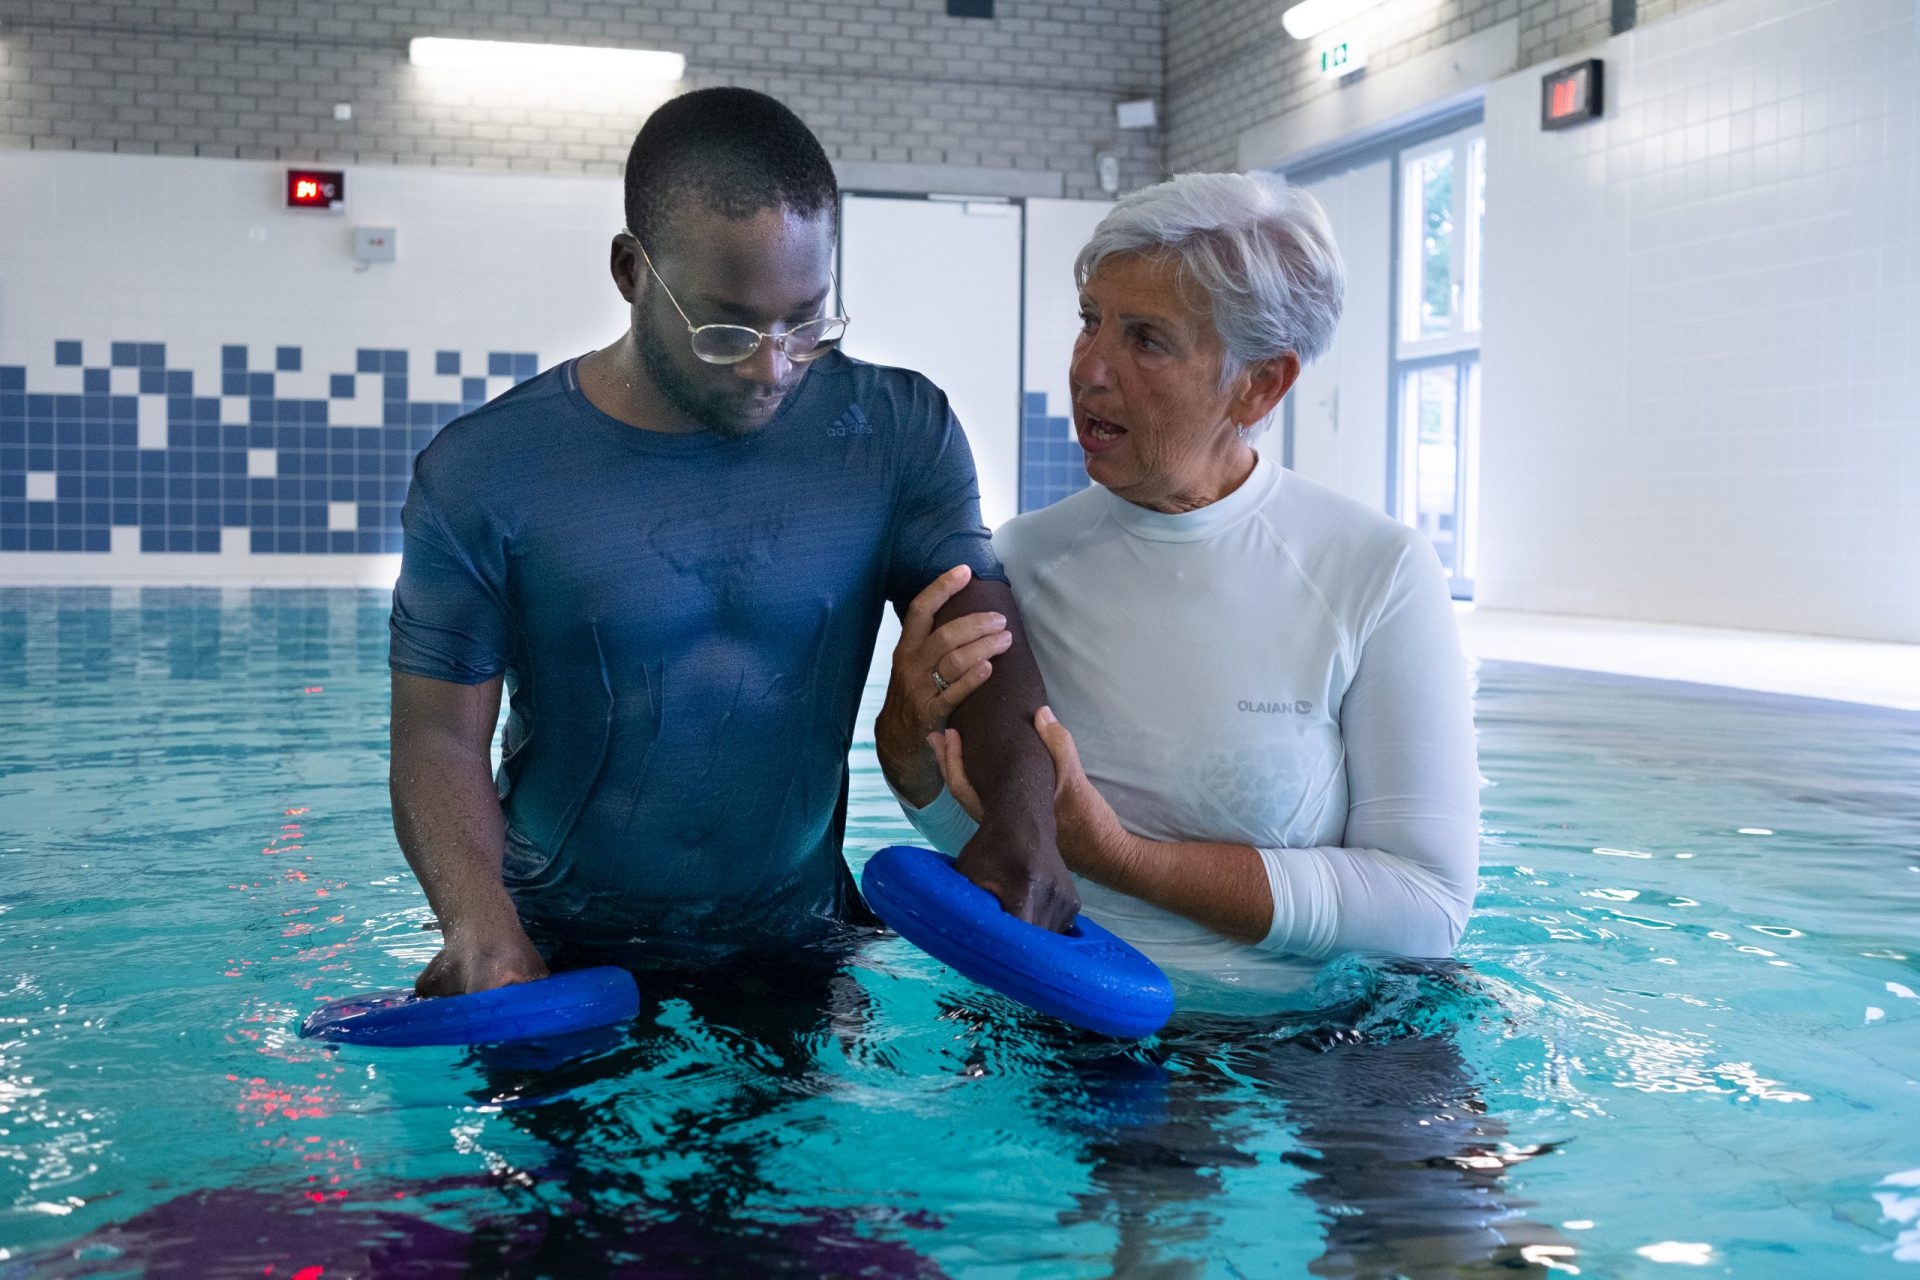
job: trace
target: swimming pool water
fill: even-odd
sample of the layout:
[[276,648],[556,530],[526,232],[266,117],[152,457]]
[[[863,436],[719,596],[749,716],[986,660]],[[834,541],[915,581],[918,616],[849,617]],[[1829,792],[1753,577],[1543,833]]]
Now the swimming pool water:
[[[386,605],[377,592],[0,590],[0,1276],[851,1276],[1734,1275],[1765,1278],[1920,1273],[1920,716],[1490,664],[1476,678],[1486,836],[1480,897],[1456,967],[1348,959],[1328,967],[1300,1009],[1282,1016],[1181,1018],[1158,1040],[1131,1046],[1073,1033],[969,985],[894,938],[710,986],[654,983],[640,1021],[620,1033],[521,1051],[331,1049],[296,1040],[295,1024],[324,997],[406,984],[437,947],[423,899],[393,844],[385,795]],[[861,742],[856,748],[849,858],[910,837]]]

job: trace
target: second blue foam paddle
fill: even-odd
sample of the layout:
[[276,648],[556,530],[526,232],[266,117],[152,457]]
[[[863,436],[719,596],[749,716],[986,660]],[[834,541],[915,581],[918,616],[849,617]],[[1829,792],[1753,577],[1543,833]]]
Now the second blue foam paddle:
[[638,1013],[639,995],[633,976],[619,967],[603,966],[558,973],[545,979],[456,996],[421,998],[408,989],[385,991],[329,1004],[310,1015],[300,1026],[300,1036],[342,1043],[388,1047],[485,1044],[549,1037],[625,1021]]
[[1137,1038],[1155,1033],[1173,1013],[1174,999],[1170,981],[1147,957],[1087,917],[1078,917],[1068,933],[1058,934],[1007,915],[993,895],[965,878],[946,855],[910,846],[892,846],[874,853],[863,869],[860,886],[872,910],[903,937],[969,978],[1069,1023],[1109,1035]]

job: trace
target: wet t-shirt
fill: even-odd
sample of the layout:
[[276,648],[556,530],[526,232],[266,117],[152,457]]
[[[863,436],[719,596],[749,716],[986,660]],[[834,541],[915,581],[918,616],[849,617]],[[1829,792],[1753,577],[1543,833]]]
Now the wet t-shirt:
[[392,608],[390,666],[397,672],[470,685],[504,674],[511,704],[498,780],[508,828],[503,877],[525,920],[552,935],[657,944],[663,952],[809,935],[842,915],[853,895],[840,848],[847,806],[849,746],[884,602],[901,606],[938,574],[964,561],[980,576],[1004,581],[981,519],[969,447],[941,392],[920,375],[834,355],[820,359],[770,424],[746,438],[652,432],[621,423],[587,401],[570,360],[452,423],[419,455],[403,516],[405,553]]

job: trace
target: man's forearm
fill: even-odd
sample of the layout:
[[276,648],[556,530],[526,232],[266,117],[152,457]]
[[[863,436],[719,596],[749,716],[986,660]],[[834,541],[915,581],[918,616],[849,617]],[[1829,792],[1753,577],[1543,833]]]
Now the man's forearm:
[[1044,684],[1029,647],[1010,589],[1005,583],[976,579],[955,595],[935,616],[939,624],[972,613],[998,612],[1006,617],[1013,643],[993,661],[993,675],[954,710],[949,720],[966,744],[968,776],[980,798],[988,826],[1035,840],[1035,846],[1052,854],[1055,847],[1053,802],[1054,766],[1047,749],[1032,727],[1034,713],[1046,700]]
[[396,836],[444,931],[483,926],[516,914],[502,884],[501,867],[504,848],[504,820],[487,758],[454,741],[424,735],[404,747],[396,745],[390,781]]

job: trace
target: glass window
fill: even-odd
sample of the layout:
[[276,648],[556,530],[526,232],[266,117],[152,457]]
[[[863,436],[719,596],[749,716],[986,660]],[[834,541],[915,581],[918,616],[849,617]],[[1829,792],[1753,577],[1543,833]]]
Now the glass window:
[[1398,340],[1398,358],[1406,360],[1475,345],[1480,319],[1485,193],[1485,140],[1478,126],[1402,153],[1400,165]]
[[1475,125],[1402,150],[1399,157],[1396,241],[1399,264],[1391,394],[1397,398],[1389,478],[1393,496],[1388,506],[1432,541],[1457,597],[1470,598],[1477,554],[1474,537],[1483,295],[1487,152],[1483,128]]
[[1457,511],[1460,494],[1460,365],[1450,362],[1416,369],[1406,374],[1402,399],[1406,421],[1404,435],[1403,517],[1431,539],[1450,578],[1459,575]]
[[1484,275],[1485,167],[1485,139],[1480,137],[1471,143],[1467,151],[1470,189],[1470,197],[1468,201],[1465,279],[1464,330],[1475,333],[1481,329],[1481,292]]
[[1450,152],[1427,158],[1421,165],[1422,222],[1421,337],[1449,332],[1453,313],[1452,280],[1454,233],[1453,208],[1453,158]]
[[1477,357],[1466,366],[1467,380],[1461,442],[1462,497],[1457,507],[1460,513],[1459,540],[1461,544],[1455,578],[1470,594],[1473,581],[1478,578],[1478,441],[1481,416],[1481,365]]

